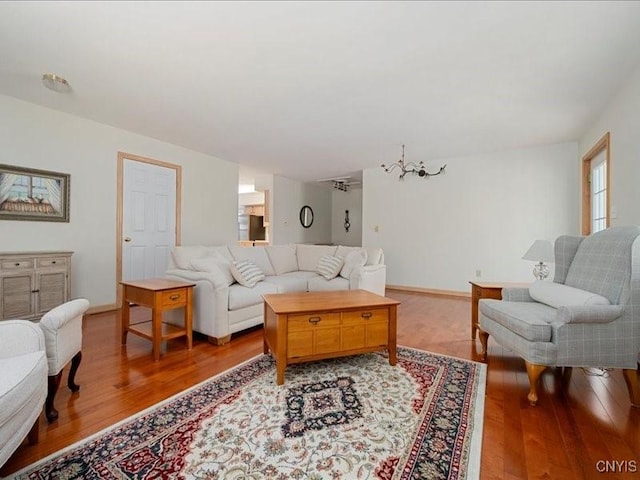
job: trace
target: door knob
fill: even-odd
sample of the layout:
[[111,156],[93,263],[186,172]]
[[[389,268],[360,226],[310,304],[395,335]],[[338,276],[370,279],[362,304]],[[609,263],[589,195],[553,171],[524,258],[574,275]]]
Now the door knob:
[[124,240],[125,242],[129,242],[131,241],[131,237],[125,237]]

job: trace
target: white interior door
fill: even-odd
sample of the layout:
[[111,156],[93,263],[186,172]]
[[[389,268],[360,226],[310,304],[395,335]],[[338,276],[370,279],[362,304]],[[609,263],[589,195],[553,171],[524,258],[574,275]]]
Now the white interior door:
[[167,260],[171,250],[176,245],[176,171],[170,168],[124,158],[123,164],[122,261],[122,281],[139,280],[164,276],[167,268]]

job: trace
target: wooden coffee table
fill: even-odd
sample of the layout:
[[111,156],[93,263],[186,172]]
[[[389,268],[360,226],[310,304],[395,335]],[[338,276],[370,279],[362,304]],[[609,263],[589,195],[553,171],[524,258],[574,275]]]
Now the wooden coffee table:
[[[192,299],[194,283],[159,278],[136,281],[120,282],[123,286],[123,298],[121,320],[121,335],[122,345],[126,344],[128,332],[151,340],[153,345],[153,356],[155,361],[159,361],[161,342],[170,339],[186,336],[188,349],[192,350]],[[148,307],[152,309],[152,320],[145,322],[130,324],[130,313],[129,302]],[[163,310],[184,307],[185,320],[184,328],[162,322]]]
[[277,367],[277,385],[284,384],[284,373],[287,365],[310,361],[364,353],[387,349],[389,353],[389,364],[395,366],[397,359],[396,355],[397,307],[400,302],[363,290],[346,291],[306,292],[264,295],[264,353],[271,351],[275,358]]

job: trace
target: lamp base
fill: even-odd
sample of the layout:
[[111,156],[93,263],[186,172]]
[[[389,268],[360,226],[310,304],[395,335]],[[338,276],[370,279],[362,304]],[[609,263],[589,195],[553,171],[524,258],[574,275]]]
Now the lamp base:
[[539,280],[543,280],[547,278],[549,273],[549,267],[542,262],[538,262],[540,263],[536,264],[533,270],[533,274],[535,278]]

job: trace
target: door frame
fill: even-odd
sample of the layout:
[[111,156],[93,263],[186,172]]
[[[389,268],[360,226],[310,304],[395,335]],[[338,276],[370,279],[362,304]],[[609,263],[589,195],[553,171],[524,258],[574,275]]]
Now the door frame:
[[175,246],[180,245],[181,239],[181,195],[182,173],[182,166],[124,152],[118,152],[117,161],[117,198],[116,221],[116,307],[121,309],[122,301],[122,287],[120,282],[122,281],[122,248],[123,226],[123,216],[124,164],[124,160],[129,160],[163,167],[175,170],[176,178],[176,199],[175,208],[176,212],[175,227]]

